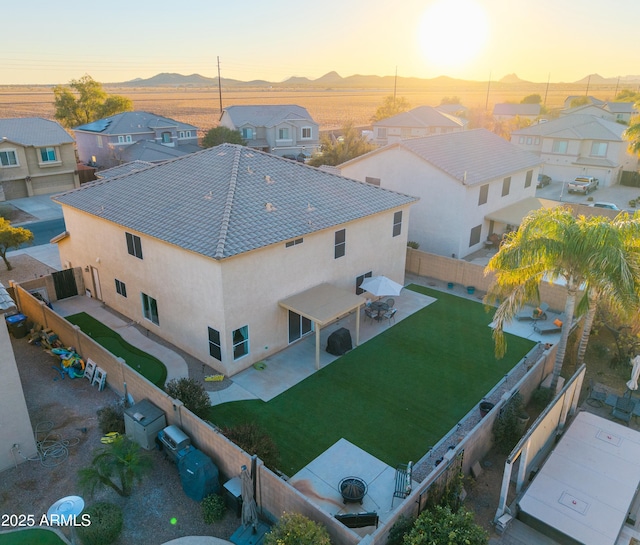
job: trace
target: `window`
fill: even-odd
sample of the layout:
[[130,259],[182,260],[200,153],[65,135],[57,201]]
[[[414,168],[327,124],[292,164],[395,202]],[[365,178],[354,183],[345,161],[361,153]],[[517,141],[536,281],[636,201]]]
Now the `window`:
[[519,144],[524,144],[525,142],[525,138],[524,136],[520,136],[519,139]]
[[0,163],[3,167],[16,166],[18,165],[16,154],[15,150],[2,150],[0,153]]
[[336,231],[334,236],[334,240],[335,250],[334,255],[335,259],[339,258],[344,256],[346,252],[346,236],[345,229],[341,229],[343,230]]
[[118,143],[131,143],[132,141],[132,136],[130,135],[122,136],[124,135],[119,135],[118,138]]
[[471,229],[469,247],[471,247],[479,243],[480,241],[482,225],[479,225]]
[[480,188],[478,204],[479,206],[484,204],[487,203],[488,197],[489,184],[485,184],[480,187]]
[[402,211],[398,211],[394,213],[393,224],[392,236],[394,237],[399,235],[401,234],[402,220]]
[[126,287],[125,283],[115,278],[115,282],[116,292],[120,295],[126,298],[127,296],[126,291]]
[[222,361],[221,352],[221,345],[220,336],[220,332],[210,327],[208,329],[208,333],[209,351],[210,355],[219,361]]
[[179,134],[179,138],[183,139],[186,138],[191,138],[192,135],[190,130],[186,131],[180,131]]
[[157,325],[159,325],[159,321],[157,305],[157,301],[152,297],[142,292],[141,293],[142,305],[142,309],[144,318],[152,322]]
[[401,129],[401,138],[404,139],[410,138],[412,135],[412,130],[413,129],[404,127],[402,128]]
[[524,187],[527,188],[531,186],[532,180],[533,171],[531,170],[529,171],[527,171],[526,176],[525,183]]
[[161,136],[161,140],[163,144],[171,143],[172,139],[171,138],[171,133],[169,132],[163,132]]
[[300,315],[290,310],[289,311],[289,344],[299,339],[303,336],[313,331],[313,323],[310,319]]
[[233,349],[234,361],[248,354],[249,352],[249,346],[248,327],[246,325],[242,327],[233,331]]
[[118,143],[124,143],[124,136],[122,135],[118,135]]
[[304,139],[311,139],[312,137],[312,128],[310,127],[302,127],[301,134],[301,138]]
[[366,273],[357,277],[356,280],[356,292],[355,290],[356,295],[360,295],[366,291],[359,287],[361,286],[361,285],[365,279],[365,278],[369,278],[372,277],[372,271],[370,271]]
[[536,136],[534,139],[534,145],[539,145],[540,143],[540,137]]
[[508,195],[510,191],[510,189],[511,177],[508,177],[503,180],[502,195],[503,197]]
[[378,138],[386,139],[387,137],[387,128],[385,127],[378,127],[377,130]]
[[139,236],[134,235],[130,233],[126,233],[126,239],[128,252],[129,254],[143,260],[143,256],[141,246],[141,240]]
[[289,129],[287,128],[282,128],[278,129],[278,139],[289,139]]
[[380,178],[376,178],[367,176],[366,178],[365,176],[365,182],[371,184],[371,185],[380,186],[381,180]]
[[531,145],[533,141],[532,137],[527,137],[526,142],[527,145]]
[[552,147],[552,151],[553,153],[562,154],[566,154],[568,147],[568,141],[562,140],[554,140],[553,143]]
[[285,244],[286,249],[295,245],[302,244],[303,242],[303,238],[299,238],[294,240],[288,241]]
[[591,148],[591,156],[600,157],[606,157],[607,153],[607,142],[593,142]]
[[41,161],[42,163],[51,162],[56,162],[57,160],[56,151],[54,147],[39,148]]
[[99,148],[103,148],[103,142],[102,135],[97,135],[96,137],[97,147]]
[[244,139],[253,139],[253,128],[242,128],[241,132]]

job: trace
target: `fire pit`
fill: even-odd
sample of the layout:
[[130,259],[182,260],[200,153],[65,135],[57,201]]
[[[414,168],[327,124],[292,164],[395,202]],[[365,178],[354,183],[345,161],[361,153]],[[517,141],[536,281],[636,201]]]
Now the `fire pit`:
[[350,503],[363,503],[363,499],[367,492],[367,485],[364,480],[360,479],[361,478],[350,476],[352,477],[347,477],[341,480],[339,485],[339,489],[345,504]]

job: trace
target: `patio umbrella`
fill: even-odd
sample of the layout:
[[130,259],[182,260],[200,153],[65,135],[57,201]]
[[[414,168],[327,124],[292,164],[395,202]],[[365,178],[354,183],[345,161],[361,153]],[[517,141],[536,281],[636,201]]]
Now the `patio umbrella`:
[[360,286],[360,288],[376,296],[398,296],[403,286],[384,276],[374,276],[376,277],[365,278],[365,279]]
[[633,360],[633,366],[630,380],[626,384],[629,390],[638,390],[638,381],[640,377],[640,355],[637,355]]
[[256,533],[258,522],[257,507],[253,493],[253,484],[252,479],[247,470],[247,468],[243,464],[240,477],[241,481],[242,511],[242,523],[244,527],[253,526],[253,532]]

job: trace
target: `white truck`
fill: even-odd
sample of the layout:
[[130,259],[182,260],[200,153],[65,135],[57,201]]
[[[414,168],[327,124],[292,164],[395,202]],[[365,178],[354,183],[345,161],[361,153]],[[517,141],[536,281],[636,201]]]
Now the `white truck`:
[[567,187],[569,193],[581,193],[587,195],[591,192],[596,190],[599,184],[599,180],[593,177],[589,176],[579,176],[581,177],[576,177],[574,181],[570,182]]

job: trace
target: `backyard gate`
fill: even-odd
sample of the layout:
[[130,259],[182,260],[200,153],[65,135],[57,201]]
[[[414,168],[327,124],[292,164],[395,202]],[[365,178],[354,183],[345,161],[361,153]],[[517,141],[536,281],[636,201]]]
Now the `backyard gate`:
[[73,269],[65,269],[61,271],[53,272],[52,274],[57,300],[67,298],[78,295],[77,286]]

